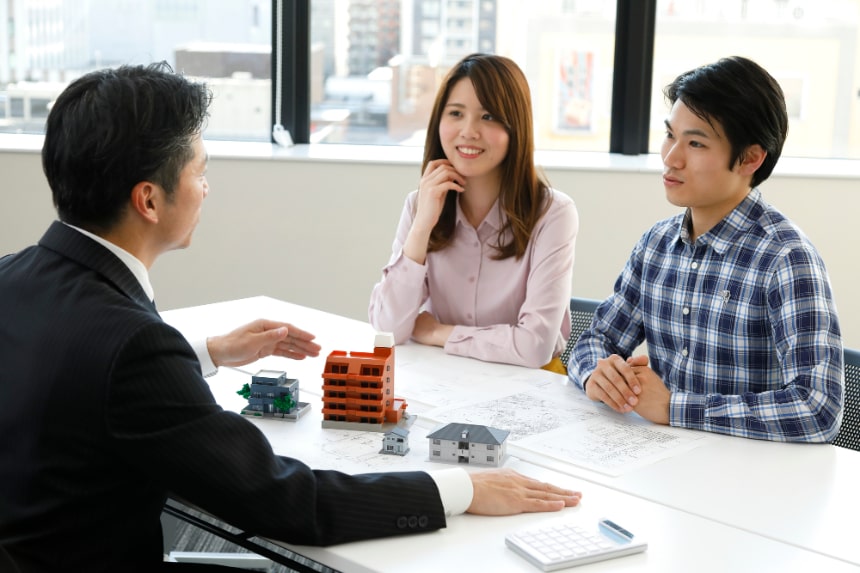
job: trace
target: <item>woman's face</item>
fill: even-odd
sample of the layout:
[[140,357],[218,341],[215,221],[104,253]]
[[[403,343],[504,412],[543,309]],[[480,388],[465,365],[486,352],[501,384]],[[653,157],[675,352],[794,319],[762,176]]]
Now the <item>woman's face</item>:
[[439,127],[439,134],[443,150],[447,158],[459,173],[467,178],[498,177],[501,171],[501,165],[507,155],[509,142],[509,135],[505,126],[488,112],[480,102],[470,79],[462,78],[452,87],[447,101],[442,111]]

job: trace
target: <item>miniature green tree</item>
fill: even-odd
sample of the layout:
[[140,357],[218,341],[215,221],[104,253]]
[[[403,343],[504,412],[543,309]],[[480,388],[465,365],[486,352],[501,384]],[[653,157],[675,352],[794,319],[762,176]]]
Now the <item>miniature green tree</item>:
[[273,401],[273,406],[279,410],[283,413],[287,413],[296,405],[290,394],[285,394],[287,395],[277,397]]
[[236,393],[241,396],[245,399],[249,399],[251,392],[250,385],[247,383],[245,383],[242,388],[238,391]]

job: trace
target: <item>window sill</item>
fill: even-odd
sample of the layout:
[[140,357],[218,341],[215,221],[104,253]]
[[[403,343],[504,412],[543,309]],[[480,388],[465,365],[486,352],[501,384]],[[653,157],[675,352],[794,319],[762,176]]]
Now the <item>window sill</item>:
[[[419,165],[422,160],[422,149],[418,147],[335,144],[304,144],[286,148],[271,143],[222,141],[211,140],[205,143],[210,157],[230,159],[243,159],[349,163],[353,162],[404,165]],[[554,151],[537,151],[535,160],[543,169],[654,173],[662,170],[662,164],[658,154],[631,156],[598,152]],[[860,179],[860,160],[850,159],[830,159],[782,157],[773,174],[777,176],[846,179]],[[19,134],[0,134],[0,153],[27,152],[41,152],[43,135]]]
[[[332,144],[309,144],[283,148],[275,144],[216,141],[206,141],[207,148],[211,156],[230,158],[289,159],[326,162],[367,162],[379,164],[419,165],[423,159],[421,147]],[[557,151],[538,150],[536,154],[536,162],[545,169],[656,173],[662,171],[662,161],[657,153],[634,156],[597,152]],[[860,179],[860,160],[846,159],[826,159],[791,157],[781,157],[775,170],[774,175],[795,177]]]

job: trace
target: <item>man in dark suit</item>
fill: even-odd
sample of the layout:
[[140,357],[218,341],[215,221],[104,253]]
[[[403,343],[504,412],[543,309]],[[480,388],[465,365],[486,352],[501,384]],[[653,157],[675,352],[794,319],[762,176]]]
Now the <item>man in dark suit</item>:
[[[329,544],[443,528],[447,516],[463,512],[503,515],[529,511],[552,511],[579,503],[579,494],[505,470],[469,474],[457,468],[432,473],[412,472],[352,475],[310,469],[297,460],[276,456],[264,436],[250,422],[217,406],[201,373],[201,363],[185,337],[162,321],[154,307],[147,271],[162,252],[188,246],[209,188],[205,175],[207,158],[200,134],[211,96],[205,85],[192,83],[162,64],[93,72],[73,82],[57,99],[48,117],[42,158],[59,216],[37,245],[0,260],[0,548],[0,568],[27,573],[38,571],[157,571],[178,565],[163,563],[159,515],[169,492],[245,530],[301,544]],[[211,337],[202,352],[213,365],[241,365],[271,353],[298,359],[320,352],[311,334],[287,324],[261,320],[221,337]]]

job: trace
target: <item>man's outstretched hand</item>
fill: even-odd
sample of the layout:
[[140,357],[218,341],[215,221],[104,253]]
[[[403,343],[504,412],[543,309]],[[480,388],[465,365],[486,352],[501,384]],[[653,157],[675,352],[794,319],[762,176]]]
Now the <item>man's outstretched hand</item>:
[[259,319],[240,327],[224,335],[208,337],[207,344],[210,356],[215,366],[236,367],[245,365],[271,355],[280,356],[297,360],[318,356],[321,348],[319,344],[313,342],[315,335],[286,323],[263,319]]

